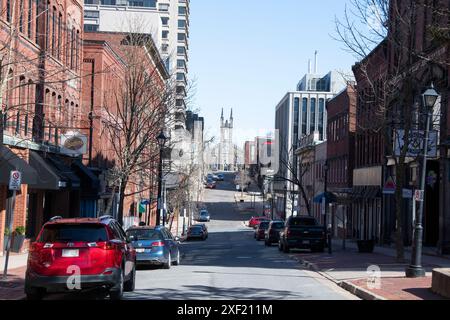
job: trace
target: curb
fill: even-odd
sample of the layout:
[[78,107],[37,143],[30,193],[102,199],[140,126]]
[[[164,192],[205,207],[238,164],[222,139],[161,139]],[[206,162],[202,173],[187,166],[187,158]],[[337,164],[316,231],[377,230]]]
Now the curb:
[[316,264],[310,262],[306,260],[293,256],[291,256],[294,260],[298,262],[304,267],[309,270],[313,271],[319,274],[325,278],[333,282],[337,285],[354,295],[364,300],[388,300],[383,297],[373,293],[365,289],[355,285],[347,281],[339,281],[324,272],[320,271]]
[[339,282],[339,286],[349,292],[364,300],[387,300],[387,299],[383,297],[373,293],[365,289],[346,281]]

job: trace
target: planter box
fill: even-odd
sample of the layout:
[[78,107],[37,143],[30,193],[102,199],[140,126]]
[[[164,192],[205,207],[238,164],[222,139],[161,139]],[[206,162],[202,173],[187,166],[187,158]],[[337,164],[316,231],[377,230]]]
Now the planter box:
[[361,253],[373,253],[375,244],[375,241],[373,240],[358,240],[357,243],[358,247],[358,251]]
[[15,235],[13,239],[13,242],[11,247],[11,251],[15,253],[21,253],[21,250],[23,246],[25,239],[25,235]]
[[432,273],[432,291],[446,298],[450,298],[450,269],[434,269]]

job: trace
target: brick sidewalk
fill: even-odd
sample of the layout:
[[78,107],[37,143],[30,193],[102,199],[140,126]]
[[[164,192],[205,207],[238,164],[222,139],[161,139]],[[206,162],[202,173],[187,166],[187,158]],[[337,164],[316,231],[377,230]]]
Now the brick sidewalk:
[[26,267],[21,267],[9,270],[8,271],[8,277],[6,282],[0,279],[0,300],[19,300],[25,298],[24,289],[24,282]]
[[428,277],[415,279],[401,277],[395,278],[390,278],[386,277],[381,279],[381,285],[379,289],[369,288],[366,279],[356,280],[350,282],[351,284],[368,291],[374,294],[382,297],[387,300],[446,300],[444,298],[431,292],[432,278]]
[[[394,257],[385,255],[378,253],[360,253],[353,249],[341,250],[343,249],[334,250],[332,255],[325,253],[295,252],[290,255],[308,268],[315,271],[364,299],[410,300],[437,299],[443,299],[439,296],[434,294],[429,290],[431,287],[431,273],[433,269],[448,265],[449,261],[445,259],[442,259],[423,257],[423,266],[427,272],[427,278],[411,279],[405,278],[405,268],[409,265],[408,261],[401,263],[397,262]],[[381,272],[381,289],[369,289],[367,286],[367,280],[369,275],[368,268],[372,266],[376,266],[380,268]]]

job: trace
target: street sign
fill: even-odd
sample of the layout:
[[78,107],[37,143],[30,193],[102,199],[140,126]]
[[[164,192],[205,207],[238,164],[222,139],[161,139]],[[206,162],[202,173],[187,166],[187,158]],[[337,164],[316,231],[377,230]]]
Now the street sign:
[[11,171],[10,174],[9,186],[9,190],[16,191],[22,190],[21,189],[21,172],[19,171]]
[[415,201],[419,202],[423,202],[424,200],[425,192],[422,190],[416,190],[415,193],[414,197]]
[[406,199],[412,199],[413,197],[413,190],[409,189],[403,189],[403,198]]
[[383,193],[384,194],[392,195],[395,194],[396,187],[396,183],[394,181],[392,177],[389,177],[386,182],[384,186]]

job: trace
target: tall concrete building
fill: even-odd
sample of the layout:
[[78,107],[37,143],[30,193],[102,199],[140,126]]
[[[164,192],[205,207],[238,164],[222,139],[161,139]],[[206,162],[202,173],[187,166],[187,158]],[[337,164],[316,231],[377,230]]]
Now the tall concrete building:
[[176,84],[176,107],[173,112],[170,130],[185,129],[186,119],[186,106],[189,41],[189,16],[190,10],[189,6],[190,0],[84,0],[84,32],[95,31],[124,32],[131,32],[151,34],[153,39],[157,46],[169,72]]
[[275,129],[278,130],[278,135],[280,150],[279,170],[277,176],[285,182],[279,182],[274,184],[274,189],[283,206],[279,211],[298,212],[299,203],[291,194],[298,194],[295,185],[286,181],[291,180],[293,176],[297,175],[298,159],[295,153],[300,146],[300,141],[305,137],[310,136],[316,144],[327,140],[327,102],[334,97],[346,87],[346,82],[342,76],[336,71],[332,71],[325,75],[319,74],[317,70],[317,54],[314,73],[310,64],[308,72],[297,85],[296,91],[286,93],[276,107],[275,124]]

